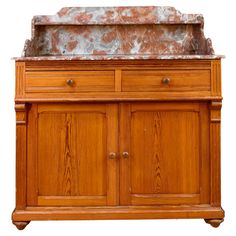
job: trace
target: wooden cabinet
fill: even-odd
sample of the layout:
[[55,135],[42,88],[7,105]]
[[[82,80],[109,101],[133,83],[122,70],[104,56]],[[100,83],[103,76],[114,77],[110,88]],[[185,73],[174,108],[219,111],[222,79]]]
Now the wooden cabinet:
[[13,221],[19,229],[23,229],[31,220],[118,219],[203,218],[210,224],[217,226],[223,221],[224,215],[220,201],[220,110],[221,106],[220,75],[220,60],[146,60],[145,64],[141,61],[116,61],[104,62],[62,61],[16,62],[17,75],[16,89],[17,149],[16,209],[13,213]]

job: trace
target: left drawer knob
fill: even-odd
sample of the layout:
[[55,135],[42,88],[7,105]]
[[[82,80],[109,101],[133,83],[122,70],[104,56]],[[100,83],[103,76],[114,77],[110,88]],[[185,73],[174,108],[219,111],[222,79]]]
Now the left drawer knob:
[[69,78],[66,82],[67,85],[69,86],[73,86],[74,84],[74,80],[70,79]]
[[110,152],[109,155],[109,159],[116,159],[116,155],[117,156],[115,152]]
[[162,84],[169,85],[171,81],[172,80],[168,77],[164,77],[163,79],[162,77]]

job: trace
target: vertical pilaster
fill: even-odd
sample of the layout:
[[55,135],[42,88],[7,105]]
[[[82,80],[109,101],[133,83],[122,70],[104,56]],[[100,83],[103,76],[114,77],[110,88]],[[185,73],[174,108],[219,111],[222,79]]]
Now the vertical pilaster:
[[221,183],[220,175],[221,177],[220,164],[221,160],[220,135],[221,109],[221,105],[222,105],[221,101],[212,101],[210,105],[210,150],[211,162],[210,160],[211,166],[211,205],[214,206],[218,206],[218,208],[221,204]]
[[26,206],[26,166],[27,144],[27,107],[25,103],[21,104],[15,104],[16,118],[16,208],[17,210],[24,209]]

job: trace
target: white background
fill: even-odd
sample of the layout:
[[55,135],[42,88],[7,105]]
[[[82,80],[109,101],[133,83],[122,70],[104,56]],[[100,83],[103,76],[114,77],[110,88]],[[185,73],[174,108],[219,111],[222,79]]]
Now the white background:
[[[35,236],[40,235],[101,235],[105,236],[136,235],[193,235],[205,235],[209,236],[228,235],[236,235],[236,229],[234,225],[236,218],[235,214],[236,210],[235,190],[236,174],[236,137],[235,107],[236,81],[235,69],[236,67],[236,55],[235,20],[236,14],[233,0],[218,1],[214,0],[162,0],[158,1],[144,0],[119,1],[105,0],[100,1],[98,0],[77,1],[69,0],[19,0],[2,0],[0,3],[0,45],[0,236],[31,235]],[[22,51],[25,39],[31,37],[31,20],[33,15],[54,14],[61,8],[65,6],[120,6],[128,5],[132,6],[143,5],[156,5],[173,6],[184,13],[203,13],[205,20],[205,35],[212,39],[214,48],[216,53],[226,55],[222,62],[223,93],[222,126],[222,205],[226,212],[225,222],[217,229],[211,227],[202,220],[161,220],[97,221],[44,221],[42,222],[34,221],[29,224],[24,231],[19,231],[11,224],[11,214],[14,208],[15,200],[15,124],[14,101],[14,86],[15,82],[14,73],[14,62],[11,57],[20,55]]]

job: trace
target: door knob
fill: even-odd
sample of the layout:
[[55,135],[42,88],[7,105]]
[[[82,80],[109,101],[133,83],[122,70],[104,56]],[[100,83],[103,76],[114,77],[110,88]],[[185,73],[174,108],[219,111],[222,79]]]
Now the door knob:
[[122,154],[123,158],[128,158],[129,157],[129,153],[127,152],[123,152]]
[[116,154],[115,152],[110,152],[108,156],[109,156],[109,159],[115,159],[117,155]]

